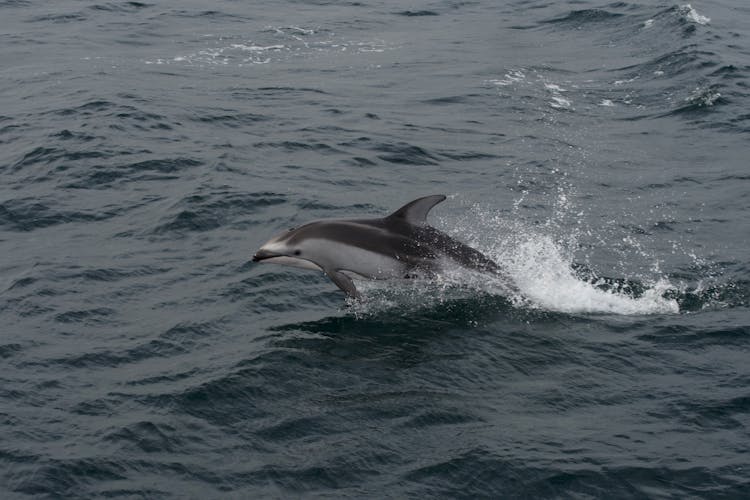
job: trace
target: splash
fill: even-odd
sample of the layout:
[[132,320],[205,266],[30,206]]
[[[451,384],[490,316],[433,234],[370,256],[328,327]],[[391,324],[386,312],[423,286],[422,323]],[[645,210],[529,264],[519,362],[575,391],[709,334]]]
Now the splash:
[[605,313],[630,315],[676,313],[680,311],[677,301],[662,297],[672,287],[666,279],[661,279],[646,288],[638,297],[625,287],[602,287],[599,279],[585,279],[576,272],[571,258],[560,244],[549,235],[533,234],[517,235],[517,241],[501,253],[492,253],[493,257],[505,268],[530,307],[557,312],[570,313]]
[[686,4],[679,7],[679,13],[684,16],[685,19],[690,22],[702,25],[706,25],[710,23],[711,19],[698,13],[690,4]]
[[[365,297],[365,301],[349,303],[355,315],[365,315],[392,309],[423,309],[438,308],[473,297],[477,300],[488,300],[492,306],[570,314],[608,314],[631,315],[670,314],[681,312],[675,297],[675,287],[663,276],[649,283],[624,280],[609,280],[590,275],[586,276],[577,270],[571,249],[575,245],[573,238],[564,243],[555,238],[551,227],[531,228],[517,222],[510,222],[495,214],[477,209],[462,219],[437,223],[443,229],[481,251],[497,262],[504,271],[504,276],[489,275],[457,267],[448,266],[432,280],[410,280],[382,282],[372,281],[358,282],[357,286]],[[487,297],[500,297],[502,302],[493,301]],[[470,217],[479,217],[470,224]]]
[[507,86],[512,85],[516,83],[524,81],[526,79],[526,75],[523,69],[512,69],[505,74],[504,78],[496,79],[490,79],[485,81],[487,84],[495,86]]
[[706,88],[696,87],[693,91],[690,96],[686,97],[684,101],[699,107],[709,107],[714,105],[722,96],[719,92],[712,88]]
[[[465,218],[454,231],[494,260],[506,271],[508,278],[515,286],[514,302],[528,308],[553,312],[576,314],[580,313],[637,315],[679,313],[679,304],[672,298],[665,298],[665,294],[674,288],[667,279],[657,274],[656,278],[647,283],[624,279],[610,280],[603,279],[592,273],[584,276],[575,260],[575,250],[578,246],[577,231],[570,231],[569,225],[562,222],[570,214],[575,214],[577,210],[565,188],[561,187],[554,202],[553,216],[546,224],[530,226],[517,218],[509,219],[493,212],[476,207],[467,217],[475,216],[473,223]],[[617,287],[610,283],[621,283]]]

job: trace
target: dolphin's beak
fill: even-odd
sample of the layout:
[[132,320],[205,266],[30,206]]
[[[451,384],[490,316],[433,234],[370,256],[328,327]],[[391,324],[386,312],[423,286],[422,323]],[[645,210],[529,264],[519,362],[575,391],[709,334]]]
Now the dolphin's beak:
[[252,259],[253,262],[260,262],[266,259],[280,256],[277,254],[261,248],[255,254]]

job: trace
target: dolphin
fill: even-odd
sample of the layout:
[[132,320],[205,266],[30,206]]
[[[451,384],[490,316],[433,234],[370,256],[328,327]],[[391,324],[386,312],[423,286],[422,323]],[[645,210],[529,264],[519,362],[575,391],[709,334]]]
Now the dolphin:
[[436,205],[447,198],[443,195],[431,195],[411,201],[386,217],[367,219],[330,219],[313,221],[279,234],[263,244],[253,257],[254,262],[273,263],[321,271],[351,298],[361,299],[351,277],[369,279],[397,279],[433,276],[449,261],[469,269],[497,274],[502,274],[499,266],[485,255],[427,224],[426,218],[429,211]]

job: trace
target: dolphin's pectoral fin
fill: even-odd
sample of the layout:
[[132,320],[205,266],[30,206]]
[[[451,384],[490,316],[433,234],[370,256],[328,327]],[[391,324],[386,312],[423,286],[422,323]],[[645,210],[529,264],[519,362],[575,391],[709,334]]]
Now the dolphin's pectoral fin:
[[326,269],[325,274],[342,290],[350,297],[357,299],[361,299],[361,296],[357,290],[352,280],[342,272],[328,269]]

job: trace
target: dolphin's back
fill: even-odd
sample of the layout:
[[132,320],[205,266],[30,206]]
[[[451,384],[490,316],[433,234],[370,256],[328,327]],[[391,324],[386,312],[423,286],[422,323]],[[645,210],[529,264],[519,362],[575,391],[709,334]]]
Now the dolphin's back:
[[422,226],[420,227],[415,227],[416,239],[440,251],[443,254],[464,267],[481,271],[499,272],[499,266],[492,260],[479,251],[459,241],[431,226]]
[[382,218],[371,221],[362,221],[366,223],[372,223],[390,235],[397,235],[401,245],[400,249],[402,257],[425,266],[425,261],[434,260],[444,255],[464,267],[484,271],[498,272],[500,268],[495,262],[477,250],[453,238],[447,234],[427,224],[416,225],[393,217]]
[[425,260],[437,257],[429,245],[420,245],[415,240],[409,224],[393,224],[382,218],[374,219],[336,219],[316,221],[298,228],[290,239],[291,243],[307,239],[320,239],[335,244],[342,245],[378,254],[384,257],[397,260],[406,265],[417,265]]

